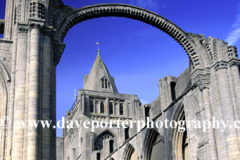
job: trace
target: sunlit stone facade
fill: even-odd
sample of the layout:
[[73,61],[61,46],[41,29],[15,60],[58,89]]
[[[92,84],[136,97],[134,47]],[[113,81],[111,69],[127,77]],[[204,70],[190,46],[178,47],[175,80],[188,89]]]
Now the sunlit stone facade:
[[[178,132],[178,125],[175,129],[167,127],[149,129],[144,126],[138,133],[135,127],[127,129],[113,127],[112,129],[96,129],[95,133],[87,129],[64,129],[62,138],[56,138],[56,88],[56,68],[66,45],[63,41],[70,28],[83,21],[93,18],[111,16],[124,17],[138,20],[151,25],[166,33],[182,46],[189,58],[189,67],[178,77],[167,76],[159,80],[159,95],[151,104],[141,104],[136,95],[119,94],[113,79],[98,54],[89,75],[84,77],[84,88],[78,91],[77,101],[73,107],[65,116],[70,120],[94,120],[98,121],[116,119],[131,121],[136,120],[144,120],[148,117],[155,122],[159,120],[177,121],[182,120],[207,120],[211,122],[213,117],[217,120],[233,122],[240,119],[240,82],[239,69],[240,63],[236,47],[230,46],[224,41],[211,37],[207,38],[203,35],[186,32],[167,19],[155,13],[139,7],[123,4],[99,4],[76,9],[65,5],[59,0],[24,0],[7,0],[5,19],[0,20],[0,33],[4,35],[0,40],[0,115],[3,120],[1,124],[8,127],[0,127],[0,160],[17,160],[21,159],[34,160],[76,159],[81,160],[109,159],[122,160],[136,159],[141,160],[157,159],[200,160],[235,160],[240,159],[240,130],[232,126],[224,130],[211,128],[204,131],[198,128],[187,128],[186,132]],[[16,120],[29,121],[52,120],[51,128],[32,128],[28,126],[21,128],[14,127]]]

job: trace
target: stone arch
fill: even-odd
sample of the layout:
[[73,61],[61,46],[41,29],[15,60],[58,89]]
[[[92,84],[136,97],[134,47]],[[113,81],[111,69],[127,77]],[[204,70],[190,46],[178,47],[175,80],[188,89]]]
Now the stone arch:
[[[149,129],[146,134],[143,146],[144,158],[144,160],[151,160],[160,159],[160,160],[165,158],[165,152],[164,141],[161,135],[154,129]],[[160,152],[159,150],[160,148]]]
[[[10,113],[9,114],[7,108],[8,102],[8,88],[7,81],[10,81],[10,79],[9,75],[7,71],[3,65],[0,65],[0,117],[3,121],[4,116],[5,117],[7,118]],[[6,133],[8,125],[9,127],[11,124],[11,120],[13,119],[6,119],[5,124],[4,124],[6,127],[2,126],[1,128],[0,126],[0,155],[4,155],[4,148],[6,144],[6,139],[5,139],[7,132]],[[0,64],[2,64],[1,62]]]
[[6,116],[7,116],[7,109],[6,111],[7,107],[8,97],[8,92],[7,81],[10,81],[10,78],[8,73],[5,69],[4,71],[2,70],[3,68],[2,69],[0,64],[0,115],[1,117]]
[[137,153],[132,145],[128,143],[126,146],[126,147],[123,154],[123,159],[121,160],[133,160],[132,157],[133,156],[135,155],[133,154],[137,154]]
[[56,29],[55,39],[59,40],[62,43],[68,31],[75,25],[83,21],[95,18],[112,16],[115,17],[124,17],[133,19],[138,20],[151,25],[161,30],[170,36],[174,39],[181,45],[188,55],[190,63],[193,69],[203,67],[204,62],[202,60],[204,55],[199,55],[206,52],[204,48],[200,43],[193,43],[192,38],[194,34],[191,34],[184,31],[179,27],[167,19],[155,13],[145,9],[138,7],[130,5],[124,4],[117,4],[112,3],[108,4],[102,4],[92,5],[80,8],[75,10],[72,7],[70,14],[69,12],[62,16],[58,17]]
[[[176,128],[170,129],[169,134],[170,137],[172,137],[171,140],[172,138],[171,144],[169,149],[171,150],[172,159],[185,160],[185,157],[188,155],[185,155],[185,148],[183,148],[184,143],[186,139],[186,137],[185,139],[187,133],[187,129],[186,127],[184,132],[179,132],[179,124]],[[171,120],[173,120],[177,122],[183,120],[184,122],[185,118],[184,103],[181,102],[178,106],[178,107],[173,115]]]
[[4,79],[8,81],[9,83],[11,80],[11,78],[9,73],[2,62],[0,60],[0,70],[3,74]]
[[108,129],[107,129],[105,130],[104,130],[97,134],[96,138],[95,139],[95,140],[102,134],[106,132],[110,132],[115,138],[116,134],[114,132]]

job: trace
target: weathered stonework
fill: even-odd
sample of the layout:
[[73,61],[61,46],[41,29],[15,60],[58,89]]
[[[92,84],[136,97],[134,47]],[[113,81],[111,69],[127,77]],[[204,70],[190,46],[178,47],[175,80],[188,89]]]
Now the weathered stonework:
[[[127,129],[114,127],[107,129],[97,128],[94,133],[89,129],[80,128],[76,129],[63,129],[63,138],[56,138],[56,131],[53,127],[56,123],[56,67],[60,60],[66,45],[62,42],[70,28],[83,21],[94,18],[111,16],[135,19],[151,25],[168,34],[182,46],[189,58],[190,66],[178,77],[166,76],[159,80],[159,96],[150,104],[141,104],[137,96],[118,93],[113,79],[98,54],[89,75],[84,77],[84,87],[78,91],[77,99],[70,111],[66,111],[66,118],[70,120],[84,120],[95,121],[126,120],[130,122],[134,120],[144,120],[148,117],[153,121],[176,120],[197,120],[201,121],[206,120],[212,121],[213,116],[218,120],[222,120],[232,122],[240,119],[240,78],[239,69],[240,63],[236,47],[227,45],[224,41],[211,37],[207,38],[203,35],[186,32],[167,19],[155,13],[139,7],[123,4],[101,4],[83,7],[78,9],[64,5],[60,0],[39,1],[35,0],[7,0],[5,19],[0,21],[0,32],[5,36],[0,41],[0,118],[7,117],[10,121],[3,121],[8,128],[0,128],[0,160],[17,160],[21,159],[34,160],[48,160],[65,159],[74,160],[94,160],[98,159],[115,160],[129,160],[133,159],[146,160],[164,159],[168,160],[175,159],[184,160],[188,159],[195,160],[233,160],[240,159],[240,128],[214,129],[210,129],[205,132],[197,128],[187,128],[186,132],[178,132],[179,125],[176,129],[154,127],[150,129],[144,125],[138,133],[137,128]],[[35,130],[29,126],[22,128],[13,127],[16,120],[30,121],[35,120],[53,120],[50,129],[40,127]]]

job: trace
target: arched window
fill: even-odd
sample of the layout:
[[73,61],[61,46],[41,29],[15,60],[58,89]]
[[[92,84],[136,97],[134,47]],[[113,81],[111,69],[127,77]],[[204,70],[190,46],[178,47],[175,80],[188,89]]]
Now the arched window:
[[104,86],[104,77],[102,80],[102,88],[106,88]]
[[186,160],[188,155],[188,142],[187,133],[185,130],[183,137],[183,143],[182,150],[183,154],[182,152],[183,156],[183,159]]
[[111,103],[109,103],[109,114],[113,114],[113,104]]
[[99,137],[95,140],[94,147],[95,150],[101,150],[103,147],[103,140],[110,139],[108,138],[112,138],[115,136],[113,134],[108,131],[105,132],[98,136]]
[[108,88],[108,80],[106,78],[102,78],[102,88]]
[[125,149],[123,157],[125,157],[125,160],[137,160],[138,158],[137,153],[133,147],[131,146],[133,145],[128,144]]
[[239,75],[240,77],[240,64],[238,67]]
[[123,104],[121,103],[119,108],[120,112],[120,115],[123,115]]
[[129,139],[129,127],[127,128],[125,128],[125,140]]
[[[173,143],[176,147],[175,149],[175,153],[177,157],[181,157],[182,160],[187,160],[188,152],[188,144],[187,133],[187,129],[185,125],[183,126],[178,125],[174,132],[173,139]],[[185,119],[184,106],[182,106],[178,116],[177,121],[185,121]],[[178,127],[182,127],[181,132],[179,132],[180,128]],[[184,126],[184,130],[183,128]]]
[[101,153],[97,153],[97,160],[100,160],[101,158]]
[[109,87],[108,86],[108,82],[106,78],[105,80],[105,88]]
[[114,112],[115,115],[118,114],[118,104],[116,102],[114,106],[114,111],[115,113]]
[[176,99],[176,93],[175,89],[176,85],[176,82],[172,82],[170,83],[171,89],[171,93],[172,101],[175,101]]
[[149,134],[146,134],[145,140],[144,141],[145,147],[145,151],[146,159],[144,160],[160,160],[164,159],[165,155],[165,146],[162,138],[159,133],[152,129],[152,130],[149,131]]
[[145,119],[147,123],[147,117],[149,117],[149,109],[150,111],[149,107],[145,107]]
[[111,154],[114,150],[114,141],[112,140],[110,140],[109,144],[110,142],[109,146],[110,145],[109,147],[110,151]]
[[94,102],[90,101],[90,112],[94,112],[94,108],[93,103]]
[[104,103],[102,102],[101,101],[100,108],[101,113],[104,113]]

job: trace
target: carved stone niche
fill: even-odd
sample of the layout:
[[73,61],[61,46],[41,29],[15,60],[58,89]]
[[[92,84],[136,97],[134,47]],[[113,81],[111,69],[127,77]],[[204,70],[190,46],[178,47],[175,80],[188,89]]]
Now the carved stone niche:
[[226,61],[220,61],[216,63],[214,67],[215,71],[217,71],[221,69],[227,69],[228,67],[228,65]]
[[231,59],[229,62],[229,66],[231,67],[235,65],[239,67],[240,67],[240,59],[234,58],[236,59]]
[[228,51],[227,49],[228,55],[229,60],[230,59],[234,58],[238,58],[237,49],[235,46],[228,46]]
[[25,36],[29,29],[27,25],[25,24],[18,23],[17,26],[18,24],[18,36],[20,36],[24,35]]
[[206,69],[196,69],[192,74],[192,76],[193,84],[197,85],[201,91],[206,88],[209,88],[210,80],[210,69],[208,68],[204,68]]

